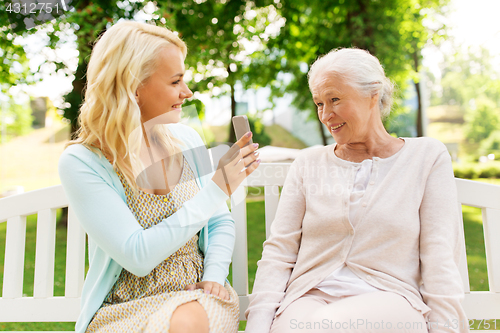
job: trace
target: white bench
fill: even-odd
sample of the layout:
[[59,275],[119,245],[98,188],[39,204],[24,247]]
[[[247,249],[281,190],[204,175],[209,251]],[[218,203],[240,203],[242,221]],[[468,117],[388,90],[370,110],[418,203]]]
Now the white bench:
[[[80,296],[84,278],[85,248],[85,234],[78,222],[70,205],[68,217],[65,296],[53,296],[56,217],[56,209],[69,206],[62,186],[55,186],[0,199],[0,223],[7,222],[7,233],[2,296],[0,300],[0,322],[75,322],[78,316],[80,305]],[[489,291],[470,291],[465,250],[464,244],[460,269],[466,293],[464,307],[469,319],[500,319],[500,240],[500,186],[491,185],[467,180],[456,179],[459,197],[458,210],[463,205],[478,207],[482,209]],[[239,295],[240,301],[241,320],[244,320],[244,312],[248,305],[248,274],[246,208],[246,190],[242,185],[231,197],[231,210],[236,223],[236,244],[233,257],[233,286]],[[264,186],[266,238],[275,215],[279,198],[279,189],[284,182],[290,164],[262,164],[248,179],[245,186]],[[34,288],[33,297],[23,296],[23,283],[26,229],[26,215],[37,214],[37,231]]]

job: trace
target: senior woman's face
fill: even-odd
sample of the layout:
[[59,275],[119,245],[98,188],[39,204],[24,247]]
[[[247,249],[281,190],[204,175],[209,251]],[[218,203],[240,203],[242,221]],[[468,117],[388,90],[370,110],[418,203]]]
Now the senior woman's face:
[[329,73],[318,75],[311,83],[311,90],[314,101],[317,107],[319,117],[321,121],[327,128],[338,144],[343,144],[365,142],[368,138],[374,123],[378,116],[378,121],[380,121],[380,114],[375,109],[377,96],[369,97],[362,96],[341,77]]
[[182,110],[182,105],[185,99],[191,97],[192,93],[183,80],[185,68],[183,56],[181,50],[175,46],[170,46],[162,50],[157,61],[156,71],[147,79],[141,84],[137,90],[137,98],[141,113],[142,122],[145,122],[158,116],[168,113],[168,122],[173,123],[180,121],[180,114]]

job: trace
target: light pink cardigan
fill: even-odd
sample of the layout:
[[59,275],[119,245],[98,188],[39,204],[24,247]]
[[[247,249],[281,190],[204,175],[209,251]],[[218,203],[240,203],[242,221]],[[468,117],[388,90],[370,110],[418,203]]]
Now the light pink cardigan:
[[[355,231],[348,220],[349,197],[358,165],[340,159],[334,155],[334,145],[305,151],[292,164],[284,185],[276,216],[271,228],[271,236],[264,244],[262,259],[259,263],[255,282],[247,311],[247,333],[269,332],[274,317],[278,315],[291,303],[316,285],[344,262],[358,276],[375,287],[401,295],[430,322],[440,321],[440,331],[465,332],[469,330],[442,330],[445,322],[455,320],[467,324],[467,319],[461,305],[463,289],[458,267],[461,231],[456,192],[450,156],[442,142],[429,138],[406,138],[404,147],[396,154],[386,159],[374,158],[372,171]],[[387,175],[381,180],[377,178],[378,168],[385,163],[392,164]]]

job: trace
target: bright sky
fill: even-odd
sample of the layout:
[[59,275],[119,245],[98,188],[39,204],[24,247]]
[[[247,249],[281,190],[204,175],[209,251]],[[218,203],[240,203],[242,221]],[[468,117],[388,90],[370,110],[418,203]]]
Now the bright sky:
[[[482,46],[487,47],[496,58],[494,66],[500,70],[500,22],[498,15],[500,12],[500,0],[450,0],[450,13],[445,22],[450,29],[448,34],[453,37],[455,41],[454,46]],[[72,78],[65,78],[61,75],[44,75],[45,79],[34,87],[30,88],[30,92],[36,96],[48,96],[58,105],[62,95],[71,89],[71,84]],[[439,70],[438,63],[444,59],[443,55],[434,48],[431,48],[423,51],[424,60],[423,62],[424,66],[429,67],[435,74],[439,74]],[[77,54],[75,50],[70,47],[60,51],[59,56],[66,59],[76,67],[75,58]],[[445,52],[451,52],[452,47],[451,43],[445,43],[442,47]],[[34,65],[40,62],[42,58],[40,55],[34,55],[32,61]],[[33,49],[37,51],[37,41],[33,39]],[[39,49],[36,53],[40,53]]]
[[[468,46],[478,47],[482,46],[489,49],[493,57],[495,57],[494,67],[500,71],[500,22],[498,15],[500,12],[500,0],[450,0],[450,15],[446,17],[445,22],[449,29],[449,35],[454,39],[453,46],[451,41],[444,43],[441,48],[446,53],[452,53],[454,47],[460,46],[465,49]],[[423,51],[424,60],[423,64],[431,69],[435,74],[439,73],[438,62],[444,60],[443,53],[437,52],[434,47]]]

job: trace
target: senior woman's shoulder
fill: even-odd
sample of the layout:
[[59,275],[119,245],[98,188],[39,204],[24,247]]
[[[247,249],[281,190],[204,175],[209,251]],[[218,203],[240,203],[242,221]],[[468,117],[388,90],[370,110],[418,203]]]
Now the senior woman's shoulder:
[[437,153],[440,153],[448,150],[444,143],[434,138],[428,137],[419,137],[417,138],[402,138],[406,141],[405,142],[409,143],[412,148],[415,149],[419,150],[420,149],[425,150],[429,152],[434,151]]

